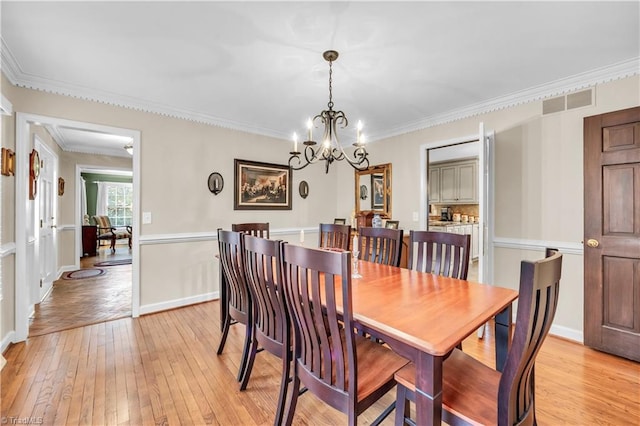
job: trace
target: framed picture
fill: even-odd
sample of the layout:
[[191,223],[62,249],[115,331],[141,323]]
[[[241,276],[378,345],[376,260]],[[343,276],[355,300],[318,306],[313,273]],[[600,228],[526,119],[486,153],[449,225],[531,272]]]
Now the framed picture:
[[1,148],[1,174],[8,176],[14,175],[14,168],[15,154],[12,150],[5,148]]
[[371,177],[372,206],[372,210],[384,209],[384,178],[382,174],[372,174]]
[[292,206],[291,186],[292,172],[289,166],[234,159],[234,210],[291,210]]

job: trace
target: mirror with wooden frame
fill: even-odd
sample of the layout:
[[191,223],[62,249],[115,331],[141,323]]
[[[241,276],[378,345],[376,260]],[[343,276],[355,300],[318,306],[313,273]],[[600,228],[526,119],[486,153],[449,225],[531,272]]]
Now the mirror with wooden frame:
[[391,218],[392,193],[392,187],[391,183],[392,175],[392,167],[391,163],[372,166],[363,171],[355,170],[355,197],[356,215],[370,212],[379,214],[383,217],[387,218]]

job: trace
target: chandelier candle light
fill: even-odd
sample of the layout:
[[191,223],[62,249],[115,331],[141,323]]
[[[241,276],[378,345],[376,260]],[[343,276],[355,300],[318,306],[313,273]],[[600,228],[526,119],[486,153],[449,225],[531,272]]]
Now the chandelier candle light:
[[[307,122],[307,140],[303,142],[304,160],[301,156],[302,152],[298,151],[298,137],[295,132],[293,136],[294,146],[288,162],[289,166],[296,171],[319,161],[325,160],[325,172],[328,173],[329,167],[332,162],[345,160],[356,170],[366,170],[369,166],[368,154],[365,148],[365,139],[362,133],[362,122],[358,120],[356,140],[353,144],[355,148],[351,158],[345,151],[338,138],[337,127],[345,128],[349,125],[347,118],[343,111],[334,111],[332,97],[332,64],[338,57],[338,52],[333,50],[323,52],[323,58],[329,62],[329,97],[328,108],[317,115],[313,119],[309,118]],[[324,127],[322,144],[316,147],[318,143],[313,140],[312,129],[317,119]]]

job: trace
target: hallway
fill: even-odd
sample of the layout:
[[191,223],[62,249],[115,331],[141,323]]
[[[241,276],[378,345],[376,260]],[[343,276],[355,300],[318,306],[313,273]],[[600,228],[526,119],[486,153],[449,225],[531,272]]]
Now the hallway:
[[[112,266],[100,266],[104,274],[88,278],[65,279],[66,273],[53,283],[53,289],[43,302],[35,306],[35,313],[30,319],[29,337],[37,336],[125,317],[131,316],[131,306],[132,268],[131,264]],[[80,264],[81,270],[85,271],[94,267],[94,263],[131,259],[131,253],[126,244],[116,244],[116,251],[113,255],[106,245],[99,249],[97,256],[82,258]]]

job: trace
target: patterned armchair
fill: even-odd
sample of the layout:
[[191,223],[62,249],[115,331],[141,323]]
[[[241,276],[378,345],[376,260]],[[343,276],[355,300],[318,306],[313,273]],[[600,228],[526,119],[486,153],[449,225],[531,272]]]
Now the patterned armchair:
[[94,218],[97,228],[97,239],[100,241],[110,241],[110,247],[113,253],[115,250],[115,244],[117,239],[128,239],[128,245],[131,250],[132,244],[131,240],[132,236],[132,230],[131,226],[121,227],[113,227],[108,216],[102,216],[96,215]]

